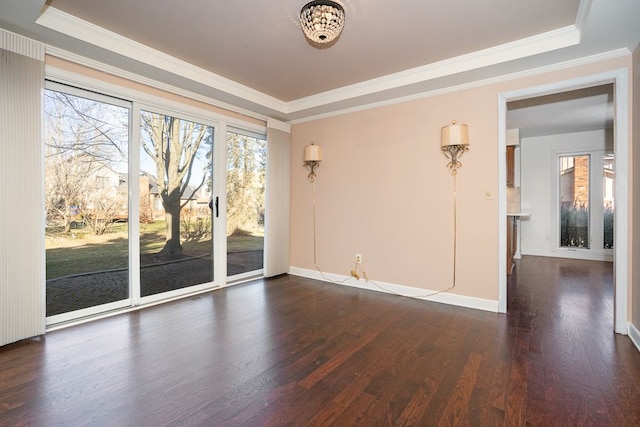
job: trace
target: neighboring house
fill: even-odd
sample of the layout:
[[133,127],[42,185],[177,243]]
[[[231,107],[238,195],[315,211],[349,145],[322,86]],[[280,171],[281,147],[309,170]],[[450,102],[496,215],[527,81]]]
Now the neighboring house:
[[[560,173],[560,194],[561,202],[566,203],[576,203],[587,208],[589,207],[589,190],[590,186],[589,167],[589,160],[588,156],[567,156],[561,158],[562,163]],[[615,173],[613,167],[613,155],[604,158],[603,179],[603,201],[605,207],[614,207],[614,187]]]
[[[117,221],[128,221],[128,205],[127,201],[129,190],[129,182],[128,173],[115,172],[105,168],[101,169],[89,175],[86,179],[86,184],[91,190],[83,210],[85,215],[96,214],[101,209],[95,204],[106,197],[117,204],[116,210],[108,215]],[[165,213],[162,200],[155,177],[144,174],[139,177],[140,193],[140,222],[148,222],[165,219]],[[206,208],[206,212],[210,211],[208,206],[210,199],[204,187],[198,189],[188,184],[181,199],[182,208],[181,214],[203,215],[201,209]]]
[[571,156],[569,157],[562,157],[562,162],[560,178],[560,195],[562,203],[576,204],[585,208],[589,207],[589,156]]

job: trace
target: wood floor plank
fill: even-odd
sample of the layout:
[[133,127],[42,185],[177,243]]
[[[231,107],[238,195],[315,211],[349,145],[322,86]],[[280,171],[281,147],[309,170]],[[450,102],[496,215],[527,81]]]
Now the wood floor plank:
[[469,357],[459,378],[453,393],[449,399],[444,412],[439,421],[438,426],[460,425],[469,417],[469,402],[471,394],[475,385],[482,357],[476,353],[472,353]]
[[347,345],[337,354],[319,367],[299,382],[300,385],[306,388],[310,388],[325,377],[331,372],[340,366],[355,353],[377,336],[378,332],[371,332],[347,344]]

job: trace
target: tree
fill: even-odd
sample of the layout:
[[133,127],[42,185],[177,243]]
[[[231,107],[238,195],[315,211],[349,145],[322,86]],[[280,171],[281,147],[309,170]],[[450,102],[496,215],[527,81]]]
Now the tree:
[[176,257],[182,255],[182,247],[180,239],[180,212],[186,203],[182,203],[183,196],[189,188],[188,200],[204,185],[207,174],[203,175],[201,182],[194,188],[189,186],[194,170],[195,161],[202,145],[212,143],[212,134],[211,127],[169,116],[147,112],[142,112],[142,126],[143,132],[142,147],[154,164],[158,188],[165,212],[166,220],[166,238],[165,245],[158,255],[166,257]]
[[266,144],[262,141],[255,138],[229,132],[227,144],[227,235],[244,231],[255,231],[256,226],[263,222],[264,214],[264,198],[266,158]]
[[110,227],[113,222],[119,219],[126,219],[128,213],[127,200],[127,193],[118,191],[118,187],[111,185],[101,185],[102,177],[95,177],[98,179],[93,179],[94,184],[90,186],[94,189],[85,197],[83,204],[79,207],[83,222],[95,235],[100,235],[108,232]]
[[45,206],[48,223],[54,222],[55,218],[61,218],[65,234],[70,231],[72,222],[80,216],[80,208],[88,192],[85,183],[92,169],[91,162],[78,159],[78,155],[65,157],[52,155],[48,158],[45,179]]
[[107,231],[107,226],[111,221],[110,213],[118,211],[112,205],[122,205],[122,194],[117,194],[118,182],[116,178],[112,188],[96,185],[106,176],[118,176],[114,170],[125,162],[128,142],[128,109],[89,99],[50,90],[45,90],[45,202],[47,223],[61,222],[65,232],[69,232],[73,221],[84,215],[83,220],[94,219],[92,230],[100,234]]

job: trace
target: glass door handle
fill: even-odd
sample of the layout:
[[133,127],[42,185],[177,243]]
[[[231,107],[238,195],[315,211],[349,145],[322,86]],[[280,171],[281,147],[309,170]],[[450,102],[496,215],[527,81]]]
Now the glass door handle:
[[215,217],[218,218],[219,216],[219,199],[216,195],[215,200]]

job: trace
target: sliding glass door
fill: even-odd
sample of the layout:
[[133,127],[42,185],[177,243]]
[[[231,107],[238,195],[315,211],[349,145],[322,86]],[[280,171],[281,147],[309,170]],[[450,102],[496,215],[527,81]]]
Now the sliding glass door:
[[44,147],[46,230],[46,314],[50,323],[54,323],[130,305],[128,230],[128,197],[127,180],[130,125],[130,103],[59,85],[48,83],[44,96],[45,143]]
[[[221,125],[220,134],[227,141],[219,146],[214,142],[219,130],[201,114],[197,116],[122,100],[47,81],[45,96],[45,186],[46,214],[47,324],[54,324],[125,307],[148,303],[213,288],[221,283],[262,274],[265,208],[266,142],[263,135]],[[227,277],[223,277],[226,263]]]
[[264,253],[265,186],[266,182],[266,158],[267,150],[265,138],[238,131],[227,132],[227,275],[230,280],[237,280],[256,275],[262,274]]
[[140,173],[140,190],[140,294],[142,298],[160,294],[176,294],[185,288],[211,286],[214,279],[213,226],[213,215],[217,212],[218,204],[213,192],[213,144],[214,128],[194,121],[149,111],[141,111]]

